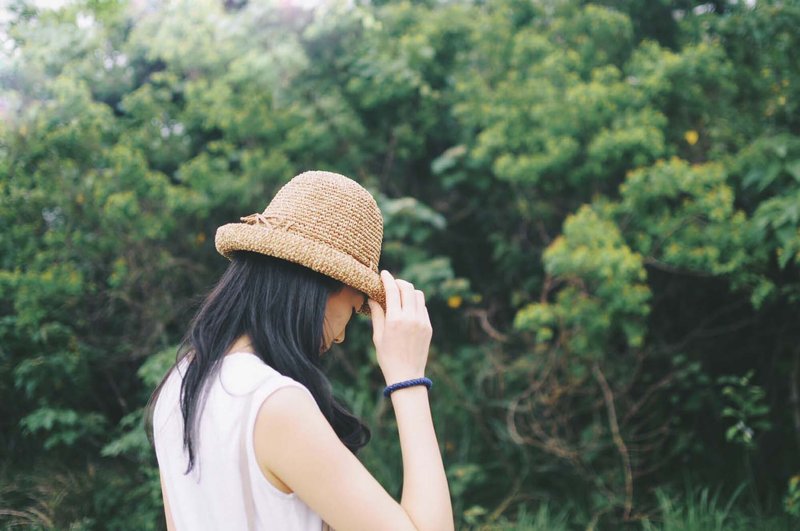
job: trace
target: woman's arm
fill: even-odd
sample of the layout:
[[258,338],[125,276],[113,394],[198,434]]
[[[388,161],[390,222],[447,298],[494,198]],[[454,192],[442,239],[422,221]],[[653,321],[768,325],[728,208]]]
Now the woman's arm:
[[403,464],[403,487],[401,504],[420,529],[435,529],[440,530],[453,529],[453,515],[448,485],[430,411],[428,391],[423,385],[394,391],[391,396],[398,427]]
[[[403,461],[404,479],[401,504],[418,526],[429,526],[433,529],[452,529],[453,517],[448,485],[432,421],[427,389],[417,386],[394,391],[391,396],[397,420]],[[426,305],[424,293],[405,280],[395,279],[386,270],[380,274],[386,293],[386,311],[375,301],[369,300],[373,327],[373,338],[380,367],[388,384],[424,376],[432,334],[432,328]]]
[[[259,464],[287,485],[329,524],[339,531],[354,530],[453,530],[454,526],[449,490],[432,420],[427,389],[418,386],[395,391],[391,396],[398,424],[404,475],[402,498],[399,505],[340,441],[312,398],[303,389],[281,388],[262,403],[257,417],[254,441]],[[406,281],[396,280],[384,271],[381,276],[386,290],[386,312],[374,301],[369,301],[373,324],[373,336],[379,364],[388,384],[424,375],[432,331],[423,293]]]
[[168,531],[175,531],[175,525],[173,520],[169,503],[163,479],[163,475],[159,471],[160,478],[163,501],[167,528]]
[[257,461],[289,487],[336,531],[363,530],[449,530],[454,528],[449,494],[431,420],[425,388],[410,388],[397,391],[391,396],[397,413],[404,467],[404,484],[401,504],[395,501],[352,453],[345,447],[308,393],[296,387],[285,387],[276,391],[263,402],[256,417],[254,444]]

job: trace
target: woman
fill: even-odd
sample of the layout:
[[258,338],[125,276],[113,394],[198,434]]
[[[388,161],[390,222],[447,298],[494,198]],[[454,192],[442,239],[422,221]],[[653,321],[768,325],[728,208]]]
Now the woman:
[[[355,182],[336,173],[313,171],[296,176],[280,190],[264,212],[218,228],[215,242],[218,251],[232,261],[197,313],[179,351],[178,360],[151,397],[152,433],[159,465],[168,529],[382,530],[453,529],[453,515],[445,473],[431,417],[427,388],[432,383],[423,376],[432,332],[423,294],[409,283],[377,270],[384,223],[372,195]],[[403,492],[398,504],[356,458],[355,454],[371,436],[366,426],[332,397],[330,382],[320,368],[320,358],[333,344],[344,341],[346,326],[355,311],[371,315],[377,357],[397,419],[403,463]]]

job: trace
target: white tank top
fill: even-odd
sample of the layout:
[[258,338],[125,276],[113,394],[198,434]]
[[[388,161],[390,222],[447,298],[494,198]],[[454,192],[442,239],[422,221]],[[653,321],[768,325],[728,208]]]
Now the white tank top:
[[277,372],[254,354],[239,352],[224,356],[219,374],[209,385],[208,397],[201,415],[195,445],[195,466],[188,476],[184,474],[188,464],[187,454],[183,450],[183,422],[179,402],[180,384],[189,362],[185,357],[171,373],[156,402],[153,419],[154,440],[157,458],[174,521],[178,531],[191,530],[247,530],[318,531],[329,528],[313,510],[294,493],[284,493],[271,484],[262,473],[255,457],[253,439],[255,419],[260,406],[269,395],[281,387],[290,386],[300,387],[311,394],[302,384]]

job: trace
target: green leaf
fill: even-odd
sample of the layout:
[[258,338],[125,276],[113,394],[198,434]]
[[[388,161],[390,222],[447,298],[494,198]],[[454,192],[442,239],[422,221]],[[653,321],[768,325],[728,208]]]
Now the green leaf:
[[786,164],[785,167],[786,171],[796,180],[794,181],[800,182],[800,159],[799,159]]
[[757,188],[759,192],[762,192],[774,182],[780,174],[782,169],[782,165],[778,162],[773,162],[768,166],[759,180]]

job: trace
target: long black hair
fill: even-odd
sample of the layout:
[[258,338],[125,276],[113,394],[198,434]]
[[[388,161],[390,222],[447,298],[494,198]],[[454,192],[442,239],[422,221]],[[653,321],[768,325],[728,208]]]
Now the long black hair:
[[[249,336],[254,353],[269,366],[305,385],[340,439],[354,454],[368,443],[371,435],[368,427],[333,396],[331,384],[321,367],[320,350],[323,344],[323,324],[328,296],[345,287],[341,282],[294,263],[257,253],[240,251],[234,254],[228,268],[201,305],[179,347],[175,367],[185,356],[192,356],[181,385],[180,404],[184,423],[183,446],[188,455],[187,473],[194,467],[198,424],[207,391],[207,384],[220,368],[225,351],[242,335]],[[156,400],[171,371],[169,371],[152,395],[146,409],[147,431],[152,444],[152,416]]]

